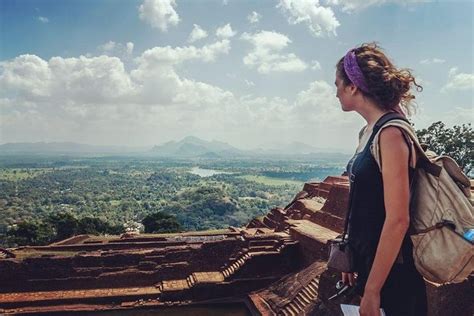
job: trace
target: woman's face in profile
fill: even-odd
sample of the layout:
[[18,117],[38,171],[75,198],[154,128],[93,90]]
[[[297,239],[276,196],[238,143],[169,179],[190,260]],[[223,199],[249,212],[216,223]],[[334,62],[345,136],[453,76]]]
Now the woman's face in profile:
[[349,90],[349,86],[345,86],[342,80],[336,71],[336,75],[335,84],[337,89],[336,96],[339,100],[341,107],[343,111],[351,111],[353,110],[351,104],[350,106],[351,95]]

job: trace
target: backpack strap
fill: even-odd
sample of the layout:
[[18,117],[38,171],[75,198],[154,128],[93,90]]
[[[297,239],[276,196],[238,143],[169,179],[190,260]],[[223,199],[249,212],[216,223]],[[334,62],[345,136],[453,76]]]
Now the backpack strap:
[[375,125],[374,126],[379,129],[383,126],[388,122],[393,120],[396,119],[402,120],[408,123],[410,122],[404,117],[400,114],[396,112],[389,112],[385,114],[375,123]]
[[[415,146],[415,150],[419,156],[416,167],[423,169],[434,176],[439,177],[442,168],[430,160],[422,148],[416,135],[413,129],[406,119],[394,119],[389,122],[382,127],[384,128],[390,126],[400,127],[411,140]],[[381,157],[379,152],[375,151],[376,159],[378,163]],[[381,129],[377,132],[380,133]],[[377,138],[380,135],[376,135]]]

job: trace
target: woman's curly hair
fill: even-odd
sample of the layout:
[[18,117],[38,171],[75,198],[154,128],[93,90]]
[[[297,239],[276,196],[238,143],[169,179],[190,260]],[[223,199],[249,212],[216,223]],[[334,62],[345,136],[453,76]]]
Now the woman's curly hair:
[[[414,109],[412,101],[416,97],[410,92],[413,84],[420,93],[424,89],[415,80],[409,69],[397,69],[381,49],[375,42],[363,44],[354,50],[357,58],[357,62],[365,78],[369,92],[365,92],[361,91],[365,96],[371,98],[381,107],[385,110],[390,110],[395,109],[399,104],[407,115],[411,115]],[[345,86],[351,83],[344,69],[344,57],[337,62],[337,72]]]

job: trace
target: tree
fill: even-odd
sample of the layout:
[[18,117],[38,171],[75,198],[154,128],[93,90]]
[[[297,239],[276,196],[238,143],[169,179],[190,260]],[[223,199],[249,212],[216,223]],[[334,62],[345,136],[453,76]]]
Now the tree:
[[94,217],[84,217],[79,220],[78,224],[78,228],[77,232],[80,234],[90,234],[94,235],[107,234],[120,234],[124,229],[120,226],[114,226],[100,218]]
[[106,229],[106,223],[100,219],[99,218],[91,217],[84,217],[79,220],[78,225],[78,233],[81,234],[87,234],[98,235]]
[[28,222],[21,222],[7,232],[7,236],[10,242],[21,246],[24,245],[46,245],[54,238],[55,234],[53,228],[49,225],[45,223],[36,221],[32,221]]
[[49,216],[46,221],[55,229],[56,233],[55,241],[63,240],[77,234],[78,226],[78,219],[72,214],[68,212],[59,212]]
[[145,228],[145,233],[169,233],[178,232],[181,230],[181,226],[174,216],[164,212],[158,212],[146,216],[142,221]]
[[416,131],[418,137],[421,143],[426,144],[429,150],[433,151],[439,155],[447,155],[451,157],[456,161],[466,174],[470,173],[473,167],[474,157],[473,142],[474,144],[474,132],[470,124],[455,125],[451,128],[447,128],[443,122],[439,121],[430,125],[428,128]]

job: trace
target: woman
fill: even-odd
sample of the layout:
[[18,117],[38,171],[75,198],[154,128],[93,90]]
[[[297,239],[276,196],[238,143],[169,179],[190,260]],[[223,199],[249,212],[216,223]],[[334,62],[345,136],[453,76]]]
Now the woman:
[[409,225],[409,186],[413,173],[410,161],[416,161],[416,153],[409,139],[399,128],[391,126],[381,129],[379,137],[380,168],[371,151],[371,143],[375,135],[379,131],[381,119],[389,113],[398,112],[403,119],[409,111],[410,101],[415,98],[410,91],[412,84],[421,90],[409,70],[397,69],[375,43],[370,43],[351,50],[338,61],[336,75],[337,96],[344,111],[356,111],[366,120],[367,124],[359,135],[360,142],[355,155],[348,163],[347,171],[351,179],[351,190],[354,190],[351,202],[351,211],[349,219],[348,239],[354,253],[355,267],[354,273],[342,273],[343,282],[355,285],[355,290],[361,296],[360,315],[380,315],[379,309],[383,308],[387,316],[398,315],[426,315],[426,293],[423,279],[416,269],[413,262],[411,241],[407,233]]

